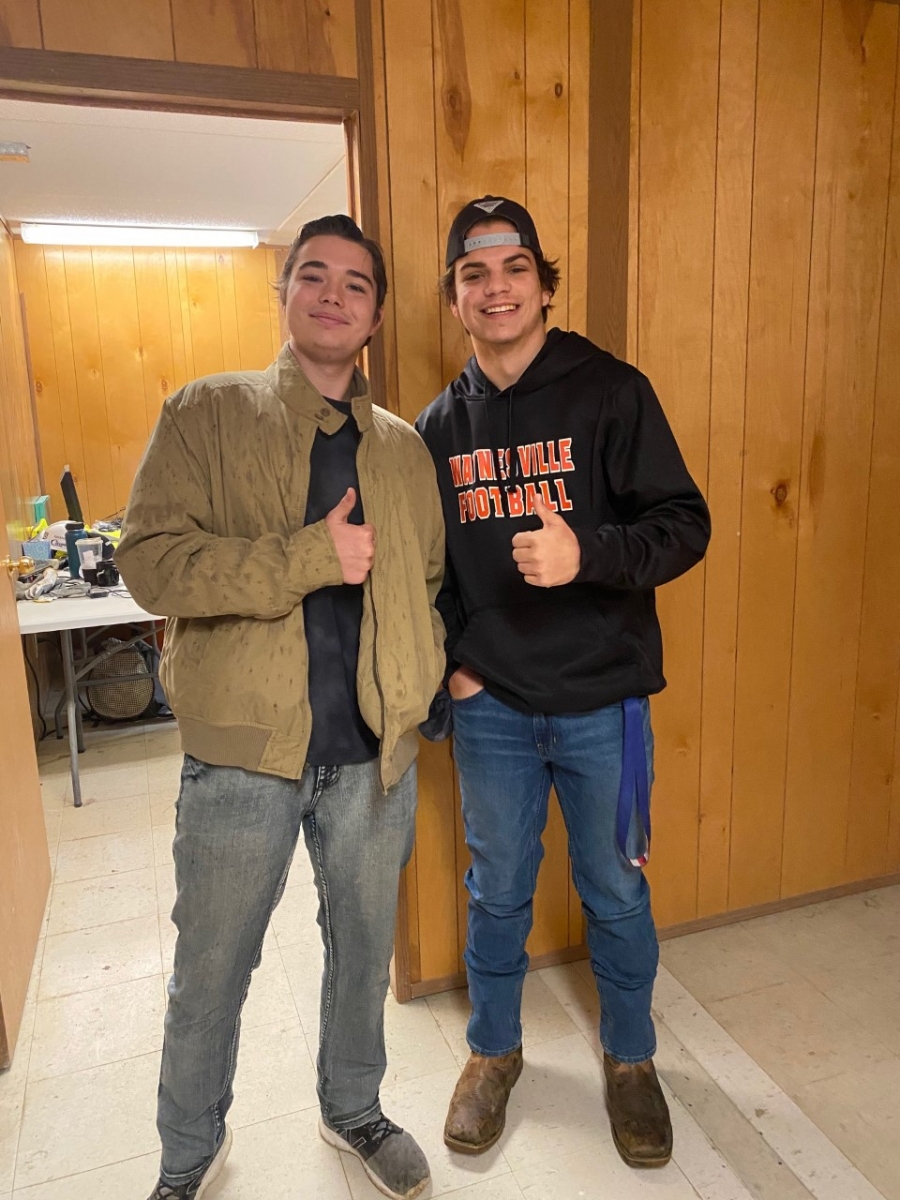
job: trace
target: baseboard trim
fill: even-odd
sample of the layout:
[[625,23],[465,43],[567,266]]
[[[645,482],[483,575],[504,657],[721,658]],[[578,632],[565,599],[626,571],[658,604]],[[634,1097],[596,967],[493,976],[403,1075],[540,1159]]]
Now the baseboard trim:
[[[758,905],[672,925],[658,930],[659,940],[666,940],[745,921],[863,892],[900,884],[900,871],[886,875],[852,882],[815,892],[779,899]],[[462,971],[441,977],[410,983],[408,998],[417,998],[467,987],[466,972]],[[530,957],[530,971],[582,960],[588,957],[587,945],[582,944]]]
[[669,926],[658,930],[659,940],[665,940],[798,908],[862,892],[900,884],[900,871],[886,875],[847,883],[815,892],[802,894],[703,918],[699,918]]

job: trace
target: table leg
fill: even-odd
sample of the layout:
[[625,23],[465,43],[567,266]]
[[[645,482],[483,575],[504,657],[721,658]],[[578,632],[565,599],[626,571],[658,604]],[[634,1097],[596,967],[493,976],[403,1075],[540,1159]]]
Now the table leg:
[[78,713],[77,689],[74,674],[74,664],[71,631],[67,629],[60,631],[65,687],[69,746],[70,750],[70,768],[73,787],[74,807],[82,807],[82,802],[78,760],[80,725]]

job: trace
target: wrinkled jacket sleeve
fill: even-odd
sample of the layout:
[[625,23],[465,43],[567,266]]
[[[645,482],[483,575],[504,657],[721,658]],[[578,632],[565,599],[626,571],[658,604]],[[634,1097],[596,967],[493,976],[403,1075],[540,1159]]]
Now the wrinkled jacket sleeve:
[[446,629],[446,637],[444,645],[447,659],[445,674],[445,683],[460,665],[455,656],[455,649],[465,630],[461,601],[456,574],[449,554],[446,560],[443,583],[437,597],[437,607]]
[[287,614],[312,590],[342,583],[342,572],[332,538],[323,520],[286,537],[272,533],[253,540],[215,535],[208,469],[202,454],[194,451],[178,422],[178,394],[167,401],[136,475],[115,560],[136,602],[153,614],[186,618],[235,615],[271,619]]
[[576,530],[581,550],[581,568],[575,580],[624,589],[651,589],[677,578],[702,559],[710,538],[710,519],[707,505],[689,473],[663,410],[647,378],[637,374],[610,398],[612,412],[608,421],[602,423],[602,443],[596,447],[594,469],[602,471],[606,489],[618,519],[593,530]]

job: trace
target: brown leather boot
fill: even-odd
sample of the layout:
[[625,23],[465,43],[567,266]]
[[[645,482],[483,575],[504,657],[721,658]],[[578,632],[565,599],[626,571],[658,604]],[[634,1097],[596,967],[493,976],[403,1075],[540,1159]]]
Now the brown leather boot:
[[669,1111],[658,1080],[652,1058],[636,1064],[622,1063],[604,1054],[604,1072],[606,1080],[607,1105],[615,1144],[622,1159],[631,1167],[660,1167],[669,1163],[672,1153],[673,1137]]
[[518,1048],[507,1056],[487,1057],[472,1053],[462,1072],[451,1100],[444,1129],[444,1143],[452,1149],[467,1154],[480,1154],[498,1142],[504,1128],[507,1102],[511,1091],[522,1071],[522,1049]]

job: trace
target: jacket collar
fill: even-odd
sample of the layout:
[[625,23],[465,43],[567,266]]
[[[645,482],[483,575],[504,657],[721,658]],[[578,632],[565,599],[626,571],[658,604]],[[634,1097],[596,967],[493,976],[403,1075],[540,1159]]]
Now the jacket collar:
[[[265,372],[267,382],[279,399],[292,411],[312,421],[327,434],[332,434],[342,427],[346,417],[326,402],[319,391],[310,383],[286,342],[274,363],[269,366]],[[352,414],[361,433],[365,433],[372,425],[372,407],[368,382],[360,370],[356,367],[349,389]]]

